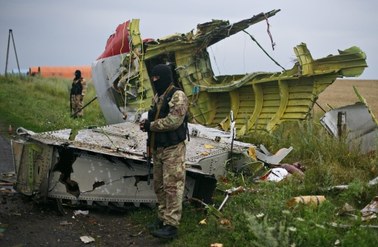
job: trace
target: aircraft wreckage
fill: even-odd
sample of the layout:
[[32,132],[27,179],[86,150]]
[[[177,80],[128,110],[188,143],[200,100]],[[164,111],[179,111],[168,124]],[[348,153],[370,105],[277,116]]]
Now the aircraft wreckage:
[[196,32],[192,31],[185,34],[176,34],[158,39],[142,39],[139,30],[139,20],[135,19],[119,25],[115,33],[109,37],[105,50],[92,65],[92,76],[100,106],[109,126],[80,130],[74,138],[70,129],[38,133],[19,128],[17,132],[20,138],[11,142],[17,178],[15,189],[24,194],[43,199],[50,198],[95,204],[122,206],[126,203],[156,203],[150,167],[146,155],[146,134],[139,130],[138,122],[144,112],[148,111],[154,94],[149,74],[153,66],[160,63],[171,64],[177,84],[187,95],[190,101],[190,122],[189,126],[190,140],[187,145],[187,177],[185,189],[185,198],[193,197],[209,203],[218,178],[226,173],[226,169],[238,170],[247,165],[257,163],[278,164],[293,148],[283,148],[273,155],[264,148],[234,140],[236,136],[240,137],[254,130],[271,131],[282,122],[292,120],[305,119],[316,101],[318,95],[337,78],[347,76],[359,76],[366,66],[366,56],[359,48],[353,47],[321,59],[313,59],[305,44],[301,44],[293,48],[298,60],[291,69],[273,73],[267,72],[257,72],[244,74],[215,76],[212,70],[207,48],[212,45],[259,22],[264,21],[276,14],[280,10],[274,10],[231,24],[227,21],[216,20],[198,25]]
[[238,138],[253,131],[260,130],[270,132],[281,123],[285,121],[302,120],[308,116],[316,101],[319,94],[338,78],[359,76],[367,66],[365,53],[355,46],[344,50],[339,50],[339,55],[332,55],[319,59],[313,59],[305,43],[300,44],[293,49],[298,60],[292,68],[279,72],[255,72],[243,74],[223,75],[215,76],[211,66],[210,58],[207,48],[216,43],[239,32],[243,31],[252,25],[262,21],[266,21],[281,10],[272,10],[232,24],[227,21],[217,20],[197,25],[196,31],[176,34],[157,39],[142,39],[139,29],[139,19],[133,19],[118,26],[115,33],[109,37],[104,51],[92,65],[92,75],[98,99],[106,120],[110,124],[137,120],[142,112],[148,111],[154,93],[149,76],[153,66],[160,63],[166,63],[171,65],[178,86],[182,88],[190,100],[190,108],[191,122],[200,124],[210,127],[220,127],[226,131],[230,129],[230,110],[234,113]]
[[[156,196],[153,189],[153,178],[150,167],[146,161],[146,133],[141,131],[138,123],[126,122],[96,128],[80,130],[73,140],[71,140],[71,129],[37,133],[21,128],[16,129],[20,138],[12,141],[12,148],[17,176],[15,189],[21,193],[42,200],[49,198],[55,198],[59,200],[67,200],[74,204],[84,202],[89,205],[95,204],[106,205],[110,204],[115,207],[122,207],[127,203],[132,203],[138,206],[141,202],[148,204],[156,202]],[[195,124],[189,124],[190,141],[187,141],[185,198],[195,198],[209,203],[215,189],[217,179],[221,176],[225,176],[227,168],[236,170],[247,164],[267,162],[273,164],[278,164],[293,148],[282,148],[275,154],[271,154],[264,147],[260,148],[248,143],[234,141],[229,133]],[[254,156],[249,155],[247,150],[253,150]]]

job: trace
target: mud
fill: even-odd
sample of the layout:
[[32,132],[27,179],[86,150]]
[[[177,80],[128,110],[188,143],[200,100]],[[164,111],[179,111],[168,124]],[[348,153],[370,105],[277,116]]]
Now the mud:
[[[16,193],[8,193],[6,196],[2,191],[2,199],[0,209],[0,246],[70,246],[74,247],[79,246],[165,246],[167,243],[150,235],[144,225],[137,224],[130,219],[129,215],[131,211],[139,209],[131,209],[127,212],[118,212],[108,209],[83,209],[64,207],[64,214],[61,215],[52,201],[43,204],[35,202],[29,198]],[[86,244],[81,238],[85,236],[92,237],[94,241]]]

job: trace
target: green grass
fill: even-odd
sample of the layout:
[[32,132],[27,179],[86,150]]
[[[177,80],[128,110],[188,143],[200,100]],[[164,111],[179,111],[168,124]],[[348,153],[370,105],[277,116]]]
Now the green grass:
[[[27,77],[20,79],[17,77],[6,77],[0,76],[0,105],[1,121],[5,126],[2,128],[8,128],[10,124],[14,128],[23,127],[37,132],[53,130],[65,128],[82,128],[92,125],[104,125],[105,121],[97,101],[93,102],[84,109],[84,117],[76,119],[70,118],[69,91],[71,87],[71,80],[67,80],[54,78],[50,79],[46,79],[35,77]],[[93,84],[88,84],[87,94],[84,99],[84,104],[88,102],[95,97],[96,93]]]
[[[227,178],[217,183],[219,188],[228,188],[242,186],[248,191],[232,196],[227,202],[222,210],[223,217],[219,218],[209,209],[196,207],[188,202],[184,202],[184,211],[179,233],[180,237],[167,245],[172,246],[209,246],[213,243],[221,243],[226,246],[378,246],[378,229],[367,228],[368,224],[378,226],[378,219],[362,222],[360,210],[370,202],[377,194],[378,186],[369,187],[366,182],[378,176],[378,160],[376,154],[363,155],[354,150],[349,150],[346,144],[328,135],[315,118],[314,120],[290,123],[282,125],[272,134],[255,133],[244,140],[256,144],[263,144],[274,153],[281,148],[292,146],[293,150],[283,161],[283,163],[301,162],[306,168],[304,179],[294,176],[287,178],[280,182],[254,182],[255,174],[229,172]],[[69,115],[68,91],[70,87],[70,80],[29,78],[21,79],[0,77],[0,111],[1,121],[6,127],[10,124],[27,128],[37,132],[65,128],[81,128],[92,125],[105,125],[97,100],[87,108],[83,119],[72,119]],[[287,200],[298,195],[325,195],[326,201],[317,207],[304,205],[299,205],[293,208],[287,207]],[[156,211],[142,207],[138,210],[133,210],[130,215],[135,223],[143,225],[155,219]],[[357,209],[353,213],[355,217],[338,215],[345,202]],[[214,207],[218,208],[224,198],[224,194],[218,190],[214,194]],[[350,185],[348,190],[328,190],[329,187],[342,184]],[[89,85],[88,94],[85,100],[87,102],[96,95],[93,86]],[[230,224],[221,224],[222,219],[227,219]],[[334,227],[334,223],[341,224],[346,227]],[[202,219],[206,219],[206,224],[198,224]]]

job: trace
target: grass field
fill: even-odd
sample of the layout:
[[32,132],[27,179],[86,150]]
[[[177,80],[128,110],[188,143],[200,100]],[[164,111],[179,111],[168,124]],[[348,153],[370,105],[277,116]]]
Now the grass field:
[[[317,102],[326,111],[330,110],[329,105],[334,108],[353,104],[359,100],[354,91],[353,86],[355,86],[359,92],[366,100],[369,106],[376,117],[378,116],[378,80],[352,80],[338,79],[324,91],[320,94]],[[319,107],[315,105],[315,111],[321,111]]]

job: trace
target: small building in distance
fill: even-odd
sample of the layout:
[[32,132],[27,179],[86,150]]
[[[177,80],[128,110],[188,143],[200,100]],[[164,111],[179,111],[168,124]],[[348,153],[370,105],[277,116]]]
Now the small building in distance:
[[39,76],[44,78],[53,77],[66,78],[71,79],[74,77],[74,73],[76,70],[80,70],[83,78],[89,80],[92,78],[91,71],[91,66],[87,65],[89,66],[38,66],[30,67],[29,70],[28,74],[31,76]]

